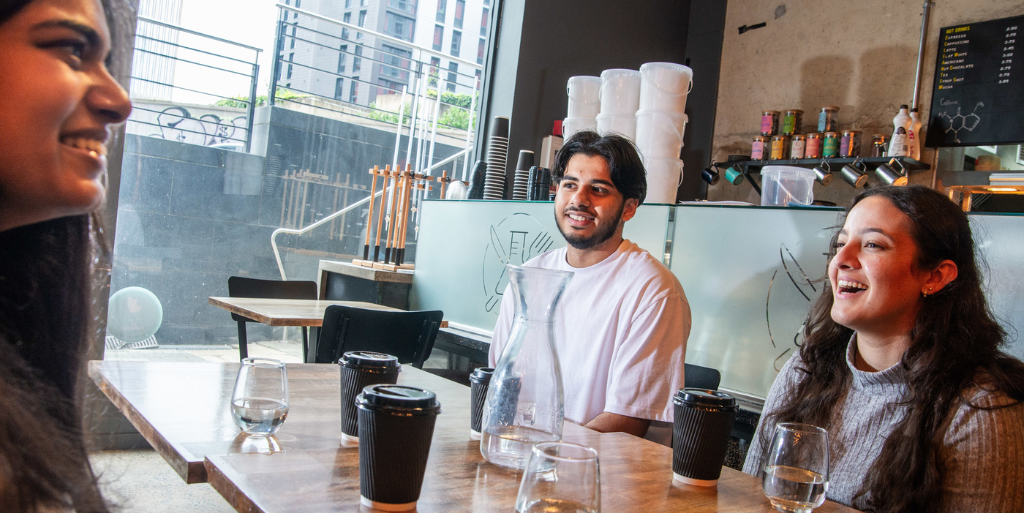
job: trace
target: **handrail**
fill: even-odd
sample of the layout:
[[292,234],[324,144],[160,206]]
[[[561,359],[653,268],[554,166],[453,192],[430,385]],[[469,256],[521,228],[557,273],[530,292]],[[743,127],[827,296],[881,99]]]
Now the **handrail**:
[[[280,228],[275,230],[271,236],[271,243],[282,280],[287,280],[286,275],[280,255],[279,249],[276,243],[276,238],[279,233],[286,233],[296,235],[302,235],[324,224],[329,221],[358,207],[368,202],[371,198],[375,199],[381,196],[383,189],[373,195],[362,199],[340,210],[335,212],[312,224],[301,229]],[[428,168],[427,173],[439,167],[455,160],[465,154],[467,150],[462,150]]]
[[[309,17],[337,25],[381,39],[392,43],[414,48],[431,55],[469,66],[473,69],[484,69],[481,65],[431,49],[417,45],[409,41],[400,39],[331,18],[283,4],[275,4],[280,9],[287,10],[299,13]],[[355,41],[351,42],[366,46],[368,45]]]
[[284,270],[278,247],[276,243],[276,236],[281,233],[287,233],[297,235],[302,235],[323,224],[366,203],[372,199],[379,197],[383,193],[383,189],[374,194],[358,201],[338,211],[333,213],[314,223],[304,228],[300,229],[279,228],[274,231],[271,236],[271,243],[282,280],[287,280],[286,274]]
[[225,39],[195,31],[187,29],[175,25],[140,16],[136,19],[143,21],[168,28],[174,29],[183,32],[208,38],[213,40],[256,51],[258,53],[263,51],[262,49],[255,47],[239,43]]

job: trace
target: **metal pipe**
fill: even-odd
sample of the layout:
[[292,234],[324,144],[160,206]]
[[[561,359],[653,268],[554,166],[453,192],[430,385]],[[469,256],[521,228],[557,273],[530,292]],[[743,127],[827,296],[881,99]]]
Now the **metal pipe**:
[[403,86],[399,110],[398,126],[396,132],[396,136],[395,149],[393,158],[392,169],[398,168],[398,158],[400,150],[400,140],[404,117],[404,103],[408,86]]
[[[280,60],[281,54],[280,50],[283,46],[282,33],[283,35],[283,22],[279,18],[277,25],[277,30],[275,38],[274,56],[272,62],[271,75],[269,83],[270,84],[267,99],[268,105],[273,106],[275,101],[278,77],[280,73]],[[283,14],[280,10],[279,13]]]
[[247,131],[245,141],[245,149],[246,153],[250,153],[251,147],[252,134],[254,123],[254,113],[256,102],[257,79],[259,70],[258,64],[254,63],[253,75],[251,79],[250,90],[247,109]]
[[469,123],[467,126],[467,137],[465,149],[465,158],[463,164],[462,181],[468,181],[468,165],[471,145],[474,131],[473,128],[473,120],[476,113],[476,102],[477,90],[479,83],[479,78],[475,77],[473,89],[471,92],[471,104],[469,114]]
[[[411,118],[410,124],[409,139],[407,147],[406,158],[407,163],[411,163],[411,158],[413,143],[415,137],[416,119],[418,111],[418,101],[420,93],[420,84],[422,80],[420,74],[415,72],[414,77],[413,95]],[[419,71],[422,71],[421,66]]]
[[153,19],[139,16],[137,19],[148,23],[180,31],[186,33],[200,36],[217,41],[227,43],[258,52],[264,51],[262,49],[252,46],[246,45],[225,39],[180,27],[175,25],[163,22]]
[[272,233],[271,238],[271,243],[282,280],[287,280],[276,241],[276,236],[281,233],[287,233],[297,235],[302,235],[362,205],[368,203],[371,199],[379,197],[383,193],[383,189],[374,194],[358,201],[338,211],[333,213],[314,223],[304,228],[300,229],[279,228]]
[[917,64],[915,78],[912,106],[912,108],[919,108],[919,91],[923,68],[923,63],[928,23],[929,19],[930,9],[934,4],[932,1],[926,0],[923,5],[923,9],[921,31]]
[[433,117],[433,124],[431,132],[429,151],[427,161],[428,168],[425,173],[426,175],[430,175],[430,167],[433,162],[436,138],[437,131],[439,126],[438,120],[441,101],[441,92],[443,88],[442,86],[443,82],[439,80],[437,91],[437,97],[435,100],[435,107]]

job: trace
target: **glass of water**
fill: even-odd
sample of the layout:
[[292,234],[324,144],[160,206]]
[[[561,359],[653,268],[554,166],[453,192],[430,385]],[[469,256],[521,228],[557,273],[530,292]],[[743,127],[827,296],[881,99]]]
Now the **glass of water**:
[[591,448],[566,442],[537,443],[532,449],[530,458],[525,470],[516,501],[516,513],[546,513],[551,512],[574,513],[596,513],[600,511],[600,471],[597,451]]
[[274,434],[285,420],[289,409],[288,404],[289,398],[286,367],[282,361],[263,358],[248,358],[241,361],[233,393],[231,405],[232,415],[239,428],[250,437],[266,437]]
[[822,505],[826,497],[829,479],[829,448],[827,431],[814,425],[795,423],[778,423],[775,429],[771,445],[765,459],[762,481],[763,490],[777,511],[791,513],[810,513],[813,509]]

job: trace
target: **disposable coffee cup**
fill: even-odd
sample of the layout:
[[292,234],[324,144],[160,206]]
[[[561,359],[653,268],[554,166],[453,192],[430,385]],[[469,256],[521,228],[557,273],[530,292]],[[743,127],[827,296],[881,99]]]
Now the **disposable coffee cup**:
[[345,352],[339,362],[341,378],[340,382],[341,402],[341,422],[342,440],[350,444],[358,444],[358,418],[355,400],[366,386],[376,384],[395,384],[402,368],[396,357],[382,353],[367,351]]
[[471,423],[470,438],[478,441],[481,437],[481,431],[482,417],[488,389],[490,381],[493,375],[494,368],[476,368],[470,376],[471,388]]
[[356,400],[360,433],[366,433],[359,446],[360,487],[361,505],[385,511],[405,511],[414,509],[419,498],[429,453],[435,422],[441,406],[433,392],[411,386],[378,384],[366,387]]
[[673,473],[674,479],[686,484],[700,486],[715,486],[720,476],[727,452],[732,426],[738,409],[735,398],[722,392],[692,388],[686,388],[678,391],[673,398],[674,408],[673,443]]

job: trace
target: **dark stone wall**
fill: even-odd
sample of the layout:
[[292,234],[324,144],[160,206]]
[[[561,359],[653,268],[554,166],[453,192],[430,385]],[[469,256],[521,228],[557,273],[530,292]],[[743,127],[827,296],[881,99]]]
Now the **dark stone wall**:
[[[283,109],[260,108],[256,117],[258,135],[254,140],[254,152],[265,151],[266,156],[241,153],[143,136],[127,136],[122,167],[111,292],[130,286],[146,287],[161,300],[165,320],[156,335],[159,344],[236,344],[236,326],[227,312],[207,304],[208,296],[227,296],[227,278],[233,275],[270,279],[281,279],[269,240],[273,231],[282,226],[301,228],[369,195],[371,177],[367,172],[372,166],[392,163],[395,133]],[[290,279],[315,279],[316,262],[322,258],[346,259],[361,253],[367,209],[361,208],[338,219],[332,231],[329,223],[303,236],[280,235],[277,240]],[[349,182],[348,188],[285,179],[299,170],[329,177],[329,181]],[[251,322],[247,327],[250,341],[273,338],[272,328]],[[435,148],[435,162],[460,149],[438,144]],[[407,261],[415,258],[414,230],[410,231]],[[403,136],[401,144],[403,165],[407,138]]]

